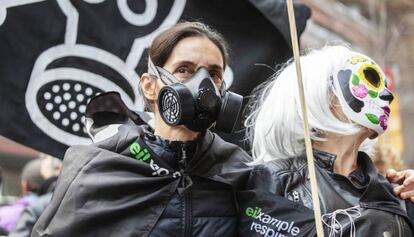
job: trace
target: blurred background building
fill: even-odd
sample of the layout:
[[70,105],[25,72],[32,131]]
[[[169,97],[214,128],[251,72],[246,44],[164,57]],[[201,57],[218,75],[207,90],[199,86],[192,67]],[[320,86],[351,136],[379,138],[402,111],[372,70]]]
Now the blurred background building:
[[320,47],[328,43],[347,43],[353,48],[369,55],[381,65],[385,70],[391,83],[391,89],[396,96],[391,108],[391,116],[389,129],[379,142],[392,145],[403,158],[407,167],[414,168],[414,146],[410,145],[414,138],[414,105],[414,84],[413,80],[414,70],[414,0],[303,0],[300,1],[312,9],[312,18],[307,22],[307,27],[301,38],[302,48],[313,47]]
[[39,152],[27,147],[21,145],[10,140],[0,136],[0,165],[2,173],[1,191],[0,195],[5,194],[9,196],[19,196],[21,193],[21,187],[20,180],[21,171],[25,164],[29,161],[39,156]]

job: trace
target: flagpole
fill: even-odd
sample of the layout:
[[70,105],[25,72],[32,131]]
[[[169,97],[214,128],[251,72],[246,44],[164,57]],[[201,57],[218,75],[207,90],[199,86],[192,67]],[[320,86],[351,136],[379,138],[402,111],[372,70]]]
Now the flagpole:
[[322,226],[320,205],[318,193],[316,175],[311,141],[309,132],[309,128],[307,112],[306,104],[304,95],[304,91],[302,75],[300,63],[300,58],[296,25],[293,4],[292,0],[287,0],[288,13],[291,38],[293,54],[294,59],[296,68],[297,78],[299,89],[300,100],[302,111],[303,122],[304,130],[304,135],[306,150],[307,160],[310,178],[311,189],[315,221],[316,228],[318,237],[324,237],[324,234]]

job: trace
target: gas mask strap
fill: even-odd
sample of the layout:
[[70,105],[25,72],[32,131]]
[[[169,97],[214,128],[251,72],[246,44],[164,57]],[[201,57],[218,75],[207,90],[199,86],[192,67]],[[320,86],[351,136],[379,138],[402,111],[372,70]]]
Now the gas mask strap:
[[160,77],[159,73],[156,67],[152,61],[150,57],[148,57],[148,72],[149,74],[157,77],[157,78],[161,78]]
[[222,80],[222,84],[219,90],[219,92],[222,98],[224,96],[227,90],[227,86],[224,79]]
[[166,70],[160,67],[156,66],[155,65],[152,61],[150,57],[148,57],[148,73],[151,75],[153,75],[160,79],[165,85],[169,85],[175,83],[180,82],[180,81],[176,79],[173,75]]

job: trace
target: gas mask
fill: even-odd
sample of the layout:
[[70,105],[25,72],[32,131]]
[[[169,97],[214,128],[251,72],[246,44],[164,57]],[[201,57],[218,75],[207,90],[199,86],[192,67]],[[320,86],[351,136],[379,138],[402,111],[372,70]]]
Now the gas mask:
[[165,69],[154,65],[149,58],[148,69],[148,73],[158,77],[165,85],[160,90],[158,97],[158,108],[160,115],[164,122],[170,126],[184,125],[192,131],[201,132],[209,128],[215,123],[215,128],[219,131],[231,133],[237,120],[240,111],[242,106],[243,97],[235,93],[226,90],[224,80],[220,90],[217,89],[207,69],[203,67],[199,69],[189,78],[181,82],[173,75]]
[[387,80],[385,75],[378,65],[371,59],[363,55],[357,54],[348,60],[346,66],[341,70],[336,73],[333,77],[334,92],[339,100],[345,115],[351,120],[358,124],[375,131],[379,136],[387,129],[387,125],[390,113],[390,104],[393,99],[393,95],[387,88]]

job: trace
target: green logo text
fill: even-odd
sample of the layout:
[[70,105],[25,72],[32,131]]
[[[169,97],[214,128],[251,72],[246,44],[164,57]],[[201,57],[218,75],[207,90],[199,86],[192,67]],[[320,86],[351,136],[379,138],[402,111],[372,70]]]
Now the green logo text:
[[253,208],[249,207],[247,207],[245,211],[245,214],[248,216],[256,218],[261,212],[262,209],[258,207]]
[[145,161],[152,157],[151,156],[151,155],[146,148],[142,149],[138,143],[133,143],[130,147],[130,151],[134,156],[137,160],[141,160]]

